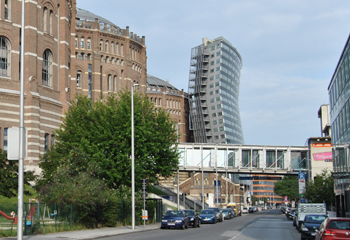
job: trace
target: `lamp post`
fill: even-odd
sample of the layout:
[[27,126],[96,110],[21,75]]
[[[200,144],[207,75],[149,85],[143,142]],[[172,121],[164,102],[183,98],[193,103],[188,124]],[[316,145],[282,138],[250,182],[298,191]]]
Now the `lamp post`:
[[134,84],[131,88],[131,147],[132,151],[131,162],[131,176],[132,196],[132,228],[134,231],[135,227],[135,168],[134,145],[134,87],[140,85],[138,84]]
[[[177,170],[177,209],[180,210],[180,205],[179,200],[180,202],[179,195],[179,190],[180,192],[179,185],[179,167]],[[180,125],[185,123],[177,123],[176,127],[177,133],[177,141],[179,144],[179,125]],[[185,198],[184,201],[185,203]]]

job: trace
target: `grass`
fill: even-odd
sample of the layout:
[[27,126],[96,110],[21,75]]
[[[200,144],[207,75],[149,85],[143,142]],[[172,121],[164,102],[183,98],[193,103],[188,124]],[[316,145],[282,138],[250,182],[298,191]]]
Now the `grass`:
[[168,196],[168,194],[158,189],[151,185],[149,186],[148,187],[148,192],[151,193],[161,196]]

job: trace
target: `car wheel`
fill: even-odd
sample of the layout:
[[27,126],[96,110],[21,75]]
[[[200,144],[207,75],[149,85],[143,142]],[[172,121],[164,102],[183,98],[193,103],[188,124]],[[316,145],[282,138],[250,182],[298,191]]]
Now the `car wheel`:
[[162,227],[161,225],[160,229],[164,229],[163,225]]

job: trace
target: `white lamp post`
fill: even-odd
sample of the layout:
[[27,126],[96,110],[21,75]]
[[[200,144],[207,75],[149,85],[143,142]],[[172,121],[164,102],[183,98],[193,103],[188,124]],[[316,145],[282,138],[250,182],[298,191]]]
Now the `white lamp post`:
[[131,88],[131,147],[132,151],[131,162],[131,176],[132,196],[132,229],[135,229],[135,169],[134,171],[135,167],[134,146],[134,87],[140,85],[138,84],[134,84]]

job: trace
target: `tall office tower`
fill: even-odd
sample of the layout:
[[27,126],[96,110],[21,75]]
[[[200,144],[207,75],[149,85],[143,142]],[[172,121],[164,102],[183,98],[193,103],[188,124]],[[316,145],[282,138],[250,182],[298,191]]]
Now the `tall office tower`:
[[191,53],[189,83],[188,87],[190,110],[190,130],[193,130],[194,136],[195,143],[203,143],[244,144],[244,139],[240,114],[239,103],[240,81],[240,76],[242,65],[242,58],[234,46],[222,36],[213,40],[203,38],[203,44],[191,49]]

